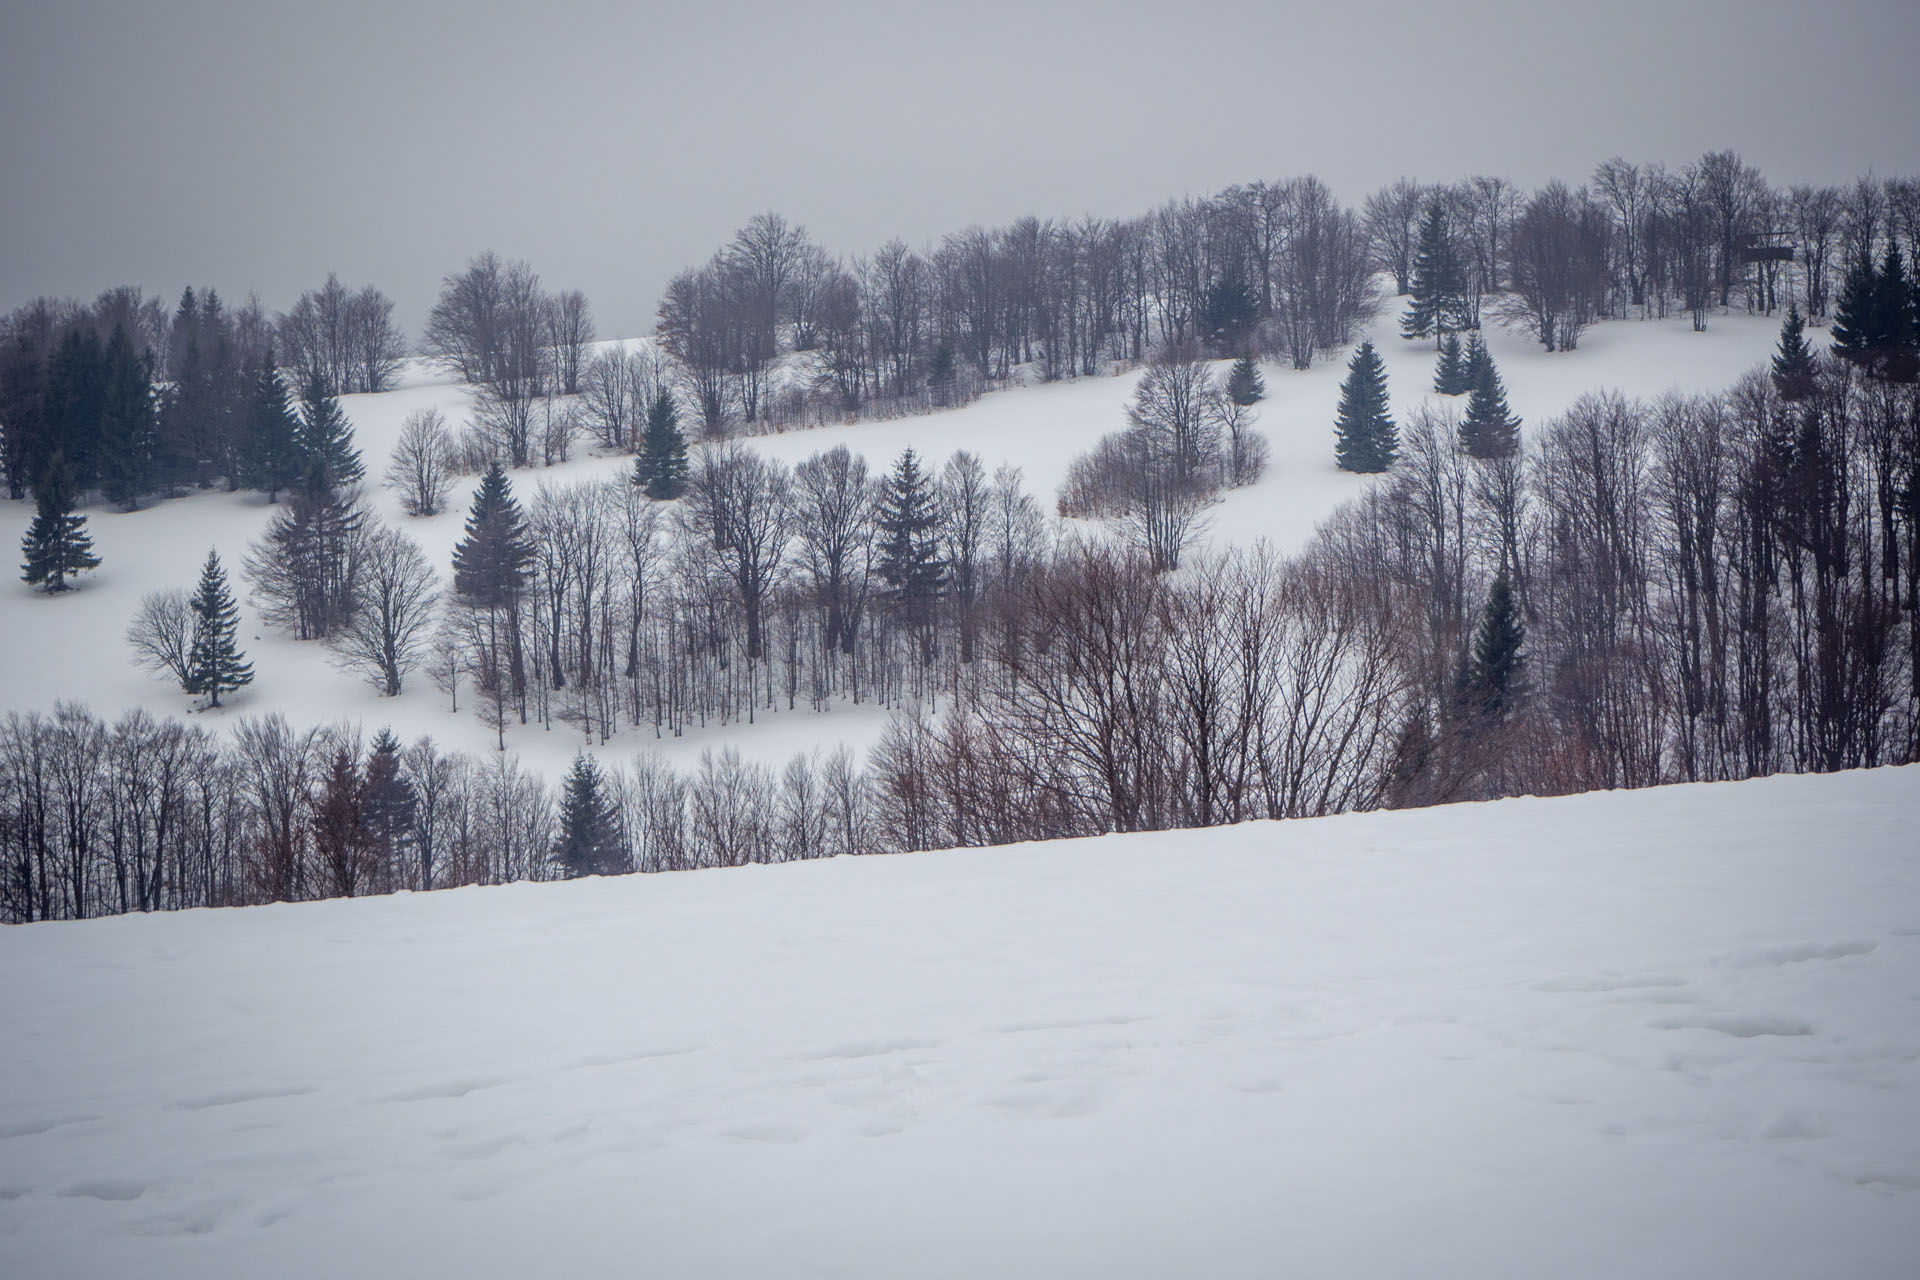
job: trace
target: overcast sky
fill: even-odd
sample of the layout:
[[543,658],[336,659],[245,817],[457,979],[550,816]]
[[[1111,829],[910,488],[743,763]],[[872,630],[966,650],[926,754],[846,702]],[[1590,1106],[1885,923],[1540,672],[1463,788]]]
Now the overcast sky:
[[830,4],[420,4],[328,0],[302,5],[7,0],[0,28],[0,311],[40,294],[88,296],[130,282],[173,301],[188,283],[284,308],[328,273],[385,290],[415,333],[443,278],[481,249],[530,260],[550,287],[584,289],[606,335],[645,331],[668,275],[707,256],[753,213],[774,208],[840,254],[866,253],[894,234],[918,244],[955,229],[1022,216],[1135,215],[1173,196],[1313,171],[1351,203],[1401,174],[1436,181],[1489,171],[1530,186],[1555,176],[1577,183],[1608,155],[1681,164],[1709,149],[1734,148],[1777,184],[1920,172],[1920,5],[1910,0],[1591,0],[1584,5],[1433,0],[1346,3]]

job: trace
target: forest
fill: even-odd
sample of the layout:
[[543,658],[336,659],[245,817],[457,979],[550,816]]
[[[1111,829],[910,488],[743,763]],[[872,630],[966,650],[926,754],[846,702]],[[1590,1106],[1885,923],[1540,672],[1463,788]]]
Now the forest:
[[[39,300],[0,324],[0,453],[14,498],[33,496],[67,548],[87,494],[130,508],[207,486],[256,487],[281,501],[240,575],[269,624],[329,649],[390,697],[420,678],[488,722],[499,750],[485,760],[359,730],[244,714],[226,734],[133,710],[110,723],[71,703],[0,724],[0,918],[16,921],[1016,841],[1904,762],[1920,757],[1920,300],[1920,182],[1779,189],[1724,151],[1677,170],[1608,160],[1581,187],[1394,183],[1348,210],[1313,178],[1250,184],[1125,221],[1022,221],[838,260],[771,213],[667,286],[655,344],[598,349],[584,295],[548,292],[528,265],[483,254],[446,279],[421,350],[476,389],[471,422],[411,421],[384,477],[415,516],[441,510],[457,476],[480,476],[452,565],[430,566],[405,532],[372,517],[339,395],[382,390],[407,352],[383,295],[329,281],[280,316],[189,290],[172,314],[128,288],[86,305]],[[1393,423],[1364,468],[1387,473],[1298,552],[1195,549],[1193,522],[1215,492],[1260,476],[1258,357],[1298,367],[1345,354],[1361,321],[1404,306],[1406,341],[1432,341],[1441,389],[1470,399]],[[1491,398],[1498,381],[1447,369],[1484,323],[1506,323],[1565,353],[1593,323],[1736,308],[1784,316],[1774,364],[1721,391],[1634,401],[1598,388],[1560,416],[1523,425]],[[959,452],[936,470],[908,450],[879,475],[844,447],[787,466],[756,453],[739,435],[940,408],[1017,379],[1081,377],[1143,369],[1130,409],[1058,495],[1029,495],[1016,465]],[[895,712],[871,758],[798,756],[781,772],[720,751],[680,774],[643,749],[686,728],[845,699]],[[130,623],[132,650],[191,694],[237,688],[240,654],[202,662],[218,608],[156,591]],[[521,769],[507,748],[521,725],[577,733],[583,752],[558,787]],[[580,443],[634,461],[615,481],[547,485],[536,476]],[[636,756],[605,765],[584,750],[631,743]]]

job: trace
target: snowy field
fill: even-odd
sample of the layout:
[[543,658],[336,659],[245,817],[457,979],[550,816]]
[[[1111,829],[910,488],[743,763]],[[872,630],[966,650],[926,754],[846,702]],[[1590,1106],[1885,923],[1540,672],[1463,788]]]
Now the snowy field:
[[1912,1278],[1920,1251],[1920,850],[1913,837],[1920,772],[1914,768],[1477,805],[1033,846],[54,924],[0,932],[0,1273],[11,1277],[243,1278],[621,1276],[1209,1277]]
[[[242,641],[257,679],[208,720],[282,711],[298,727],[352,719],[372,731],[390,724],[404,741],[429,733],[443,746],[482,754],[493,749],[493,733],[464,705],[457,716],[423,672],[415,672],[399,700],[384,699],[357,676],[335,668],[324,647],[263,628],[247,603],[240,569],[248,544],[261,536],[274,511],[259,494],[202,493],[126,515],[101,505],[86,512],[103,565],[64,597],[42,597],[8,573],[0,584],[0,710],[50,710],[56,699],[80,699],[109,719],[136,705],[160,714],[184,714],[193,702],[167,682],[133,665],[122,635],[143,594],[161,587],[192,588],[209,546],[218,548],[242,603]],[[1007,389],[950,412],[749,439],[751,445],[791,463],[841,443],[864,455],[878,474],[909,444],[938,466],[956,449],[973,450],[990,470],[1007,461],[1023,467],[1028,487],[1049,513],[1070,460],[1121,427],[1137,374]],[[1610,322],[1589,328],[1574,353],[1548,355],[1524,335],[1490,327],[1488,339],[1516,412],[1530,428],[1559,413],[1581,394],[1602,387],[1649,398],[1674,389],[1717,393],[1769,357],[1779,320],[1732,314],[1713,317],[1707,333],[1693,333],[1688,320]],[[1269,472],[1256,486],[1228,493],[1211,509],[1207,537],[1217,545],[1268,540],[1284,550],[1300,547],[1320,522],[1369,481],[1334,467],[1332,421],[1348,352],[1303,373],[1270,362],[1262,371],[1269,391],[1256,424],[1273,446]],[[662,743],[626,730],[601,752],[622,757],[651,746],[685,763],[706,747],[733,745],[755,759],[778,764],[797,752],[844,742],[862,753],[886,723],[884,710],[840,704],[822,716],[804,711],[761,717],[761,724],[716,726]],[[439,408],[456,427],[471,416],[469,391],[415,365],[394,392],[344,398],[370,480],[382,476],[402,422],[414,409]],[[1404,299],[1392,301],[1369,333],[1384,354],[1399,420],[1423,402],[1463,409],[1465,402],[1428,395],[1435,360],[1431,342],[1407,342],[1396,336]],[[414,537],[445,578],[463,525],[474,479],[459,482],[446,513],[428,520],[406,519],[390,491],[374,486],[375,512]],[[557,777],[583,742],[573,730],[516,727],[508,747],[549,777]],[[540,485],[623,474],[631,457],[590,457],[584,440],[573,463],[511,475],[523,506]],[[32,516],[31,502],[0,502],[0,543],[15,548]]]

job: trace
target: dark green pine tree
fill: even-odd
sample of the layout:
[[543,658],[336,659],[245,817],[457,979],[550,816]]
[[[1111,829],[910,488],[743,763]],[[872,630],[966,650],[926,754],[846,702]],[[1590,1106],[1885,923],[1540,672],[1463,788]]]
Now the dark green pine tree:
[[99,449],[107,380],[106,354],[97,336],[90,331],[70,330],[61,340],[49,362],[44,413],[45,434],[27,461],[35,483],[54,452],[63,454],[70,468],[73,488],[77,494],[97,486]]
[[1237,405],[1250,406],[1264,398],[1265,386],[1252,352],[1244,352],[1231,367],[1226,384],[1226,392],[1230,400]]
[[1872,262],[1863,252],[1850,266],[1839,297],[1830,331],[1834,353],[1847,360],[1860,362],[1866,359],[1874,337],[1874,304],[1876,297],[1876,275]]
[[302,482],[311,490],[316,484],[333,491],[357,483],[365,472],[354,444],[352,428],[322,374],[315,370],[302,392],[299,420],[298,442],[302,463]]
[[1238,273],[1234,272],[1217,277],[1209,283],[1203,297],[1199,319],[1202,333],[1214,351],[1229,351],[1241,346],[1259,317],[1259,305],[1252,291]]
[[671,394],[663,390],[654,399],[648,409],[646,424],[635,461],[633,483],[642,488],[648,497],[658,500],[671,500],[680,496],[684,489],[688,472],[686,437],[679,426],[677,409]]
[[1814,390],[1815,366],[1812,351],[1805,337],[1805,325],[1795,303],[1790,302],[1789,310],[1782,324],[1777,352],[1771,363],[1771,379],[1782,399],[1793,403],[1804,399]]
[[1457,333],[1449,331],[1441,338],[1434,382],[1434,390],[1439,394],[1453,396],[1464,394],[1473,389],[1468,377],[1468,363],[1464,356],[1459,338]]
[[96,568],[101,561],[93,554],[90,536],[85,530],[86,518],[72,513],[76,502],[72,471],[62,453],[53,454],[35,487],[36,513],[23,540],[23,581],[32,586],[41,586],[50,593],[68,590],[68,576]]
[[140,497],[153,490],[159,444],[150,365],[146,357],[137,355],[123,325],[117,323],[105,354],[105,383],[101,411],[98,464],[100,486],[105,497],[130,511],[137,507]]
[[945,584],[945,566],[938,554],[938,516],[931,477],[923,471],[913,450],[909,447],[898,457],[890,475],[883,481],[881,505],[876,522],[881,536],[877,569],[888,588],[889,597],[914,616],[930,620],[932,604],[940,598]]
[[559,828],[552,850],[552,859],[568,878],[622,873],[630,869],[617,808],[607,793],[600,769],[590,757],[578,754],[566,779],[560,805]]
[[1466,411],[1459,428],[1461,446],[1473,457],[1487,459],[1511,456],[1518,450],[1520,420],[1511,414],[1501,380],[1491,359],[1489,355],[1481,360],[1479,377],[1470,393]]
[[1461,394],[1469,393],[1486,374],[1492,363],[1490,355],[1478,331],[1469,335],[1468,344],[1463,358]]
[[188,677],[186,692],[208,696],[210,707],[219,707],[221,694],[250,684],[254,671],[236,644],[238,612],[216,550],[210,550],[190,606],[193,616],[187,671]]
[[1890,238],[1882,263],[1875,275],[1871,297],[1869,349],[1874,371],[1880,376],[1896,382],[1912,382],[1920,371],[1920,349],[1916,349],[1916,325],[1914,313],[1914,292],[1898,243]]
[[248,486],[266,491],[270,502],[277,502],[281,491],[291,489],[301,480],[303,457],[300,440],[300,424],[290,404],[287,389],[269,349],[259,368],[247,407],[242,465]]
[[1371,342],[1363,342],[1350,362],[1336,418],[1336,456],[1340,469],[1364,473],[1383,472],[1394,463],[1398,445],[1397,428],[1390,414],[1384,364]]
[[463,536],[453,552],[454,588],[458,595],[477,608],[502,608],[515,600],[526,581],[535,553],[522,515],[503,470],[497,461],[491,464],[475,494]]
[[943,342],[935,348],[930,358],[927,379],[930,395],[935,406],[946,407],[953,403],[956,390],[958,368],[956,355],[952,344]]
[[[418,807],[416,791],[402,767],[401,744],[390,728],[382,728],[372,742],[361,779],[361,811],[364,834],[374,877],[381,887],[402,886],[410,882],[398,865],[411,848],[411,833]],[[428,888],[423,882],[413,887]]]
[[1462,273],[1442,204],[1436,201],[1429,205],[1421,229],[1409,292],[1411,301],[1403,322],[1402,335],[1409,339],[1441,335],[1466,326],[1466,311]]
[[1492,717],[1503,717],[1524,696],[1526,657],[1524,652],[1525,630],[1507,573],[1503,569],[1493,582],[1475,639],[1468,674],[1468,688],[1479,710]]

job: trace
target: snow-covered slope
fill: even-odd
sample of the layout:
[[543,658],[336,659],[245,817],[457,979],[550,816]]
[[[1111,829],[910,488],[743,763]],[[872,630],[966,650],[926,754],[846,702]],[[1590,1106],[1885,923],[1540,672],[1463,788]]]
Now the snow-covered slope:
[[[217,547],[244,598],[239,566],[273,514],[260,494],[204,493],[127,515],[98,505],[87,512],[103,567],[62,598],[39,596],[10,574],[0,578],[0,710],[49,709],[58,698],[82,700],[110,719],[128,706],[181,715],[191,702],[166,682],[132,665],[122,636],[143,594],[159,587],[192,587],[209,547]],[[752,446],[791,462],[844,443],[879,472],[907,445],[938,465],[956,449],[972,449],[990,469],[1008,461],[1024,468],[1027,485],[1049,512],[1070,460],[1123,423],[1137,374],[1006,390],[954,411],[751,439]],[[1688,320],[1612,322],[1588,329],[1577,352],[1549,355],[1522,335],[1493,328],[1487,335],[1516,413],[1535,426],[1597,387],[1650,397],[1671,389],[1717,392],[1765,359],[1777,335],[1777,320],[1736,314],[1715,317],[1708,332],[1693,333]],[[1209,535],[1216,543],[1248,544],[1263,537],[1284,550],[1301,546],[1316,526],[1369,481],[1334,468],[1331,425],[1345,358],[1300,373],[1270,363],[1257,426],[1271,441],[1273,461],[1259,484],[1227,494],[1211,512]],[[430,733],[445,746],[485,753],[494,738],[466,705],[457,716],[423,673],[415,673],[400,699],[384,699],[356,676],[334,668],[324,647],[266,629],[243,601],[242,644],[256,669],[256,681],[208,720],[280,711],[301,726],[347,719],[393,727],[404,740]],[[716,727],[659,744],[625,732],[604,750],[622,757],[651,745],[681,756],[728,743],[771,763],[820,745],[845,742],[864,750],[885,722],[876,708],[840,705],[824,716],[804,712],[763,716],[761,725]],[[471,417],[470,392],[415,365],[396,392],[345,399],[370,479],[382,476],[404,417],[413,410],[437,406],[455,426]],[[1390,306],[1369,332],[1385,357],[1398,414],[1430,400],[1433,346],[1397,337],[1399,306]],[[470,478],[454,494],[450,510],[431,520],[407,520],[388,490],[373,489],[375,511],[416,539],[444,576],[470,500]],[[555,778],[583,743],[577,733],[522,728],[510,736],[510,749]],[[565,466],[513,473],[523,503],[539,485],[622,473],[631,458],[582,456]],[[31,503],[0,503],[0,546],[16,548],[32,514]]]
[[1736,1277],[1912,1277],[1920,1240],[1920,774],[1912,767],[975,851],[23,927],[0,934],[0,1270],[10,1277],[681,1276]]

